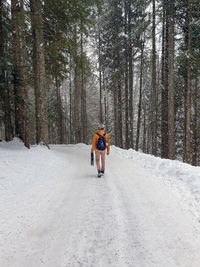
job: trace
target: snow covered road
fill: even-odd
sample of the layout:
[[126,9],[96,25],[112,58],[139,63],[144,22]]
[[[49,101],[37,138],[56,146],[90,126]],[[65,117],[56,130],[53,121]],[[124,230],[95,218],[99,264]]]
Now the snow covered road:
[[0,164],[0,191],[1,195],[0,204],[0,267],[76,267],[80,266],[87,267],[124,267],[128,266],[135,267],[200,267],[200,225],[195,216],[189,211],[187,203],[183,202],[180,196],[175,193],[169,184],[163,179],[155,176],[152,165],[152,172],[142,167],[131,159],[124,158],[118,153],[111,149],[111,155],[106,158],[106,175],[101,179],[96,178],[96,168],[89,165],[90,146],[81,145],[69,145],[51,146],[51,151],[44,151],[40,148],[35,148],[33,152],[19,149],[4,151],[4,159]]

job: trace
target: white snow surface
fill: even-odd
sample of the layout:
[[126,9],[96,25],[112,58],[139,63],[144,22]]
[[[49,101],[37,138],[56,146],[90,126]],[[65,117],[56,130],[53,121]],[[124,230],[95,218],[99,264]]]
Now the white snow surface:
[[200,261],[200,169],[181,162],[161,159],[130,150],[123,150],[112,146],[110,155],[106,159],[106,171],[104,177],[97,178],[96,167],[90,166],[90,151],[91,147],[83,144],[71,145],[51,145],[50,150],[42,146],[32,146],[30,150],[26,149],[17,138],[8,143],[0,142],[0,267],[79,267],[127,267],[200,267]]

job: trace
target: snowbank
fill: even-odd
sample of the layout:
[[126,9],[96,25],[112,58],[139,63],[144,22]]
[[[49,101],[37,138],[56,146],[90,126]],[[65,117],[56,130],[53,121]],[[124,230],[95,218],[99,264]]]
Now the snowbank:
[[[61,167],[63,162],[60,157],[44,146],[36,145],[31,147],[31,149],[27,149],[19,139],[15,138],[10,142],[6,142],[4,141],[0,143],[0,189],[3,185],[5,180],[9,180],[9,184],[10,188],[12,187],[12,182],[15,182],[15,186],[18,185],[19,187],[23,185],[27,187],[31,184],[36,182],[38,178],[42,178],[44,182],[51,177],[54,178],[56,170],[55,166]],[[21,188],[22,191],[27,188]],[[12,190],[17,190],[14,187]]]
[[31,146],[31,149],[27,149],[19,139],[15,138],[14,140],[8,143],[4,141],[0,143],[0,196],[1,194],[0,203],[0,220],[2,228],[8,224],[9,226],[10,218],[14,221],[16,221],[20,218],[15,218],[15,214],[18,209],[18,213],[23,214],[23,209],[29,207],[30,211],[34,207],[38,207],[38,211],[46,200],[46,191],[50,194],[54,194],[53,181],[59,183],[59,171],[61,172],[68,162],[59,155],[43,146]]
[[162,159],[151,155],[138,152],[132,149],[126,150],[118,148],[119,147],[112,146],[112,151],[120,154],[123,158],[132,159],[136,163],[142,167],[149,170],[153,174],[154,174],[158,177],[164,178],[180,196],[185,202],[189,203],[191,212],[196,215],[200,222],[200,167],[195,167],[185,163],[175,160]]

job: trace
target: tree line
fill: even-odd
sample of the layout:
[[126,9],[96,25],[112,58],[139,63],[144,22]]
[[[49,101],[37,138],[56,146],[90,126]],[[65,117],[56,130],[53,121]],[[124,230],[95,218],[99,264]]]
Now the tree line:
[[0,0],[0,136],[7,141],[12,140],[14,136],[19,137],[28,148],[31,143],[42,143],[46,145],[50,143],[90,143],[97,124],[104,123],[113,143],[122,148],[130,148],[164,158],[181,159],[185,162],[195,165],[200,165],[200,120],[198,114],[200,106],[199,77],[200,63],[200,4],[198,0],[134,0],[103,0],[99,1],[85,0],[43,0],[14,0],[8,1]]
[[199,164],[200,124],[198,113],[200,105],[199,74],[200,44],[199,39],[200,23],[200,2],[195,0],[185,0],[181,1],[167,0],[157,1],[139,0],[135,1],[127,0],[111,0],[104,2],[102,15],[100,17],[99,29],[100,59],[100,72],[103,74],[99,76],[106,88],[112,92],[113,102],[113,115],[114,123],[113,130],[116,145],[123,148],[131,148],[164,158],[175,159],[181,159],[185,162],[195,165]]
[[[14,136],[18,137],[24,142],[25,146],[29,147],[31,143],[42,143],[46,145],[50,143],[83,142],[87,142],[86,88],[90,74],[90,64],[84,48],[84,43],[90,26],[93,22],[92,16],[95,11],[93,1],[85,0],[76,1],[32,0],[28,1],[20,0],[12,0],[10,4],[9,1],[0,0],[0,61],[1,59],[0,72],[1,77],[0,89],[2,129],[4,137],[6,141],[12,140]],[[63,83],[68,81],[69,97],[64,103],[62,89]],[[70,115],[66,118],[65,113],[65,107],[67,103]]]

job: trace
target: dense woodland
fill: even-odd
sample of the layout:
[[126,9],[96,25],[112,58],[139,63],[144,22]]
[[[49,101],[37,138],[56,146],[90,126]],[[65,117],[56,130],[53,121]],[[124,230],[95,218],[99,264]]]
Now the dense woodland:
[[111,143],[122,148],[130,148],[165,158],[182,160],[193,165],[200,165],[200,0],[96,0],[0,0],[0,139],[9,141],[16,137],[20,138],[27,148],[34,143],[47,145],[51,143],[90,143],[98,124],[103,123],[111,138]]

